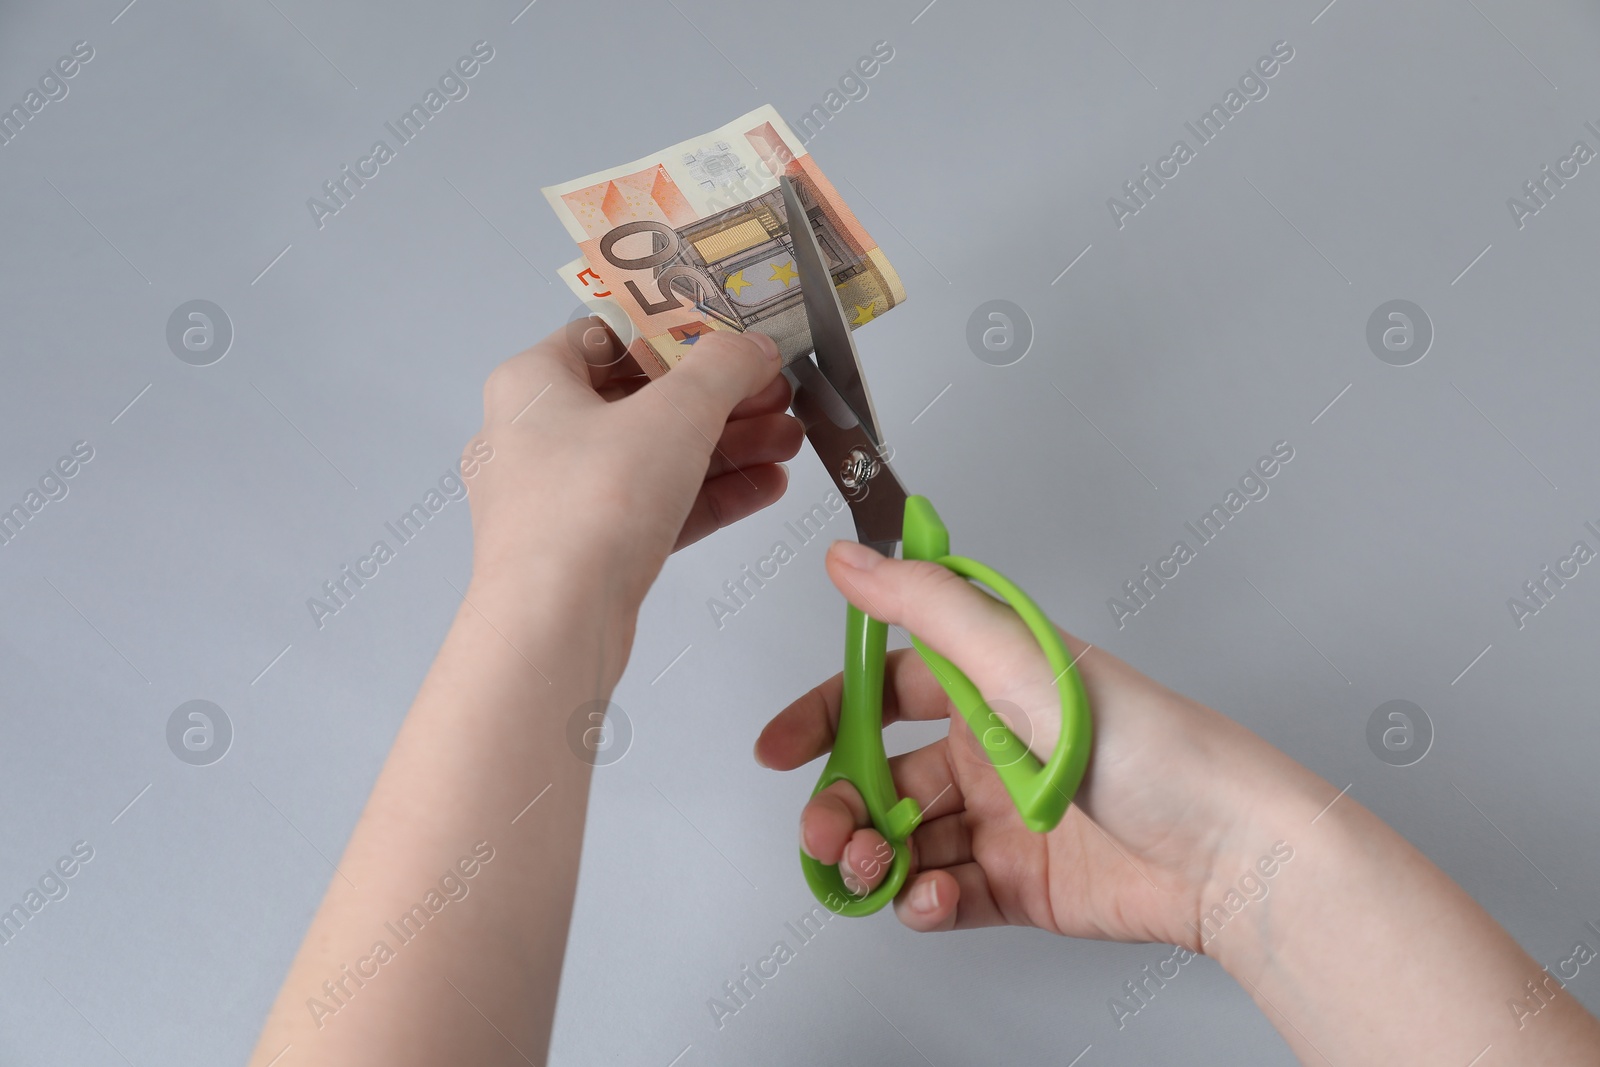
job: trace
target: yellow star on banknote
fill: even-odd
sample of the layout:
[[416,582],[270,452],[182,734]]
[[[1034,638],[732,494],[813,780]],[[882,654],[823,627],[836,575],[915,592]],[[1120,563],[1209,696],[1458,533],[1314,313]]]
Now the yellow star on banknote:
[[725,288],[729,290],[734,296],[739,296],[744,288],[754,284],[742,278],[742,270],[729,275],[725,282]]
[[782,264],[772,266],[771,280],[781,282],[786,289],[790,281],[798,278],[798,272],[793,269],[793,260]]
[[852,321],[852,325],[863,325],[872,320],[875,316],[875,301],[866,305],[855,305],[856,316]]

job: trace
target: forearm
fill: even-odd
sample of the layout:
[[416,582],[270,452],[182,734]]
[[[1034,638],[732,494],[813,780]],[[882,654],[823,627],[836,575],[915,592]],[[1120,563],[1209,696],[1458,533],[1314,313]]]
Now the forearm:
[[[1223,918],[1208,899],[1201,907],[1205,950],[1238,979],[1305,1063],[1479,1065],[1539,1063],[1553,1066],[1600,1063],[1600,1025],[1467,894],[1407,841],[1347,794],[1334,802],[1337,790],[1304,771],[1280,790],[1255,833],[1263,856],[1280,842],[1294,854],[1271,878],[1258,878],[1268,895]],[[1211,892],[1224,904],[1227,871]]]
[[[590,769],[568,746],[568,721],[581,706],[607,698],[622,666],[624,642],[593,589],[559,591],[569,580],[551,573],[542,583],[475,581],[404,724],[271,1014],[253,1063],[265,1065],[292,1043],[290,1064],[539,1063],[545,1055],[574,891]],[[537,600],[516,590],[540,588]]]

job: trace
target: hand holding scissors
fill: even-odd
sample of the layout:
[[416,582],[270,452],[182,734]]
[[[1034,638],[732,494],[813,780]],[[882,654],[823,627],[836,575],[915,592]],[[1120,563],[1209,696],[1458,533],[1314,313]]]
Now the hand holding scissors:
[[[781,179],[786,215],[816,358],[801,357],[785,370],[794,385],[793,409],[818,455],[850,505],[860,542],[888,557],[903,543],[903,558],[933,561],[998,593],[1024,621],[1054,670],[1061,706],[1061,729],[1053,754],[1043,765],[986,703],[974,685],[954,665],[911,635],[911,640],[988,754],[1026,827],[1039,833],[1055,828],[1065,812],[1086,769],[1091,743],[1091,723],[1087,698],[1058,629],[1020,588],[985,564],[950,554],[948,534],[928,499],[907,494],[892,469],[849,328],[799,186],[787,176]],[[882,702],[887,625],[852,606],[847,609],[844,689],[835,744],[814,793],[845,780],[859,791],[874,826],[894,850],[887,877],[869,893],[847,884],[837,866],[825,865],[801,852],[803,872],[817,899],[838,914],[855,916],[875,913],[897,895],[910,869],[909,837],[922,818],[914,799],[897,796],[882,739]]]

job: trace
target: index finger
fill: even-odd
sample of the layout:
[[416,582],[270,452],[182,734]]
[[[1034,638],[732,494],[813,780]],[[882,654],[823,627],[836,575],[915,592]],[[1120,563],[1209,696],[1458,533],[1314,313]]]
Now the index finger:
[[[843,673],[831,677],[784,708],[764,727],[755,744],[755,758],[765,767],[780,770],[792,770],[831,750],[838,723],[843,694]],[[949,717],[949,701],[930,670],[913,649],[900,649],[887,654],[884,671],[883,720],[885,724],[897,721],[925,721]]]

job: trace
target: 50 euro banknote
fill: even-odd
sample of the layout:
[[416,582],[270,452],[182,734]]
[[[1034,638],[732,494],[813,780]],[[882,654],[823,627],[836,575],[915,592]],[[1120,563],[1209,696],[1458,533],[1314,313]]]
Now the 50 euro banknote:
[[583,254],[559,272],[570,289],[623,339],[638,365],[653,379],[691,355],[697,339],[714,330],[755,330],[772,336],[787,364],[812,350],[779,177],[787,174],[795,184],[853,329],[903,303],[907,295],[894,268],[777,112],[769,104],[701,137],[687,140],[631,163],[542,190]]

